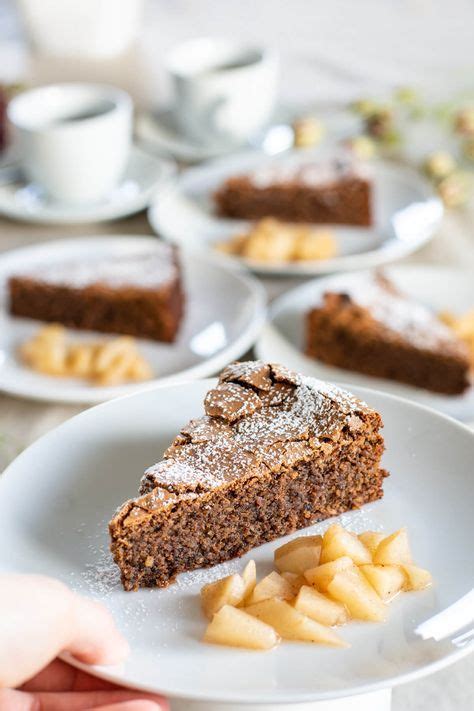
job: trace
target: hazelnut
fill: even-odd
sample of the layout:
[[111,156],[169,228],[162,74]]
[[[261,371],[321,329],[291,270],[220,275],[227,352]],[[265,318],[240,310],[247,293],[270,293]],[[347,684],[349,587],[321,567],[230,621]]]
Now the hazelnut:
[[446,177],[438,184],[437,188],[438,192],[446,207],[451,208],[458,207],[466,203],[468,197],[469,189],[467,177],[464,173],[458,171],[452,173]]
[[462,152],[465,157],[469,160],[474,162],[474,138],[472,138],[465,141],[462,146]]
[[470,106],[472,107],[467,107],[459,111],[455,117],[454,124],[455,131],[460,134],[464,136],[470,137],[474,137],[474,106]]
[[363,117],[363,118],[367,118],[377,112],[378,106],[375,102],[369,99],[362,99],[352,103],[351,108],[353,112]]
[[373,113],[366,118],[366,130],[369,135],[378,140],[385,140],[393,134],[393,112],[388,108],[384,107],[380,107],[377,111]]
[[346,146],[351,150],[356,157],[365,160],[369,159],[374,157],[377,149],[374,140],[369,137],[364,135],[356,136],[350,139],[346,142]]
[[305,148],[314,146],[320,143],[324,135],[324,125],[317,119],[313,117],[303,117],[293,122],[294,138],[294,145],[298,148]]
[[438,180],[445,178],[453,172],[456,168],[456,162],[449,152],[440,150],[428,156],[424,163],[423,168],[428,177]]

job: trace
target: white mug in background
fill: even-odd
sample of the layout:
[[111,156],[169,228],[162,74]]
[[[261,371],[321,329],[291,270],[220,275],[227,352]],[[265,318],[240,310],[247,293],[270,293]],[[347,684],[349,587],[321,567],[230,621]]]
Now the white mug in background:
[[219,38],[199,38],[185,42],[172,50],[168,56],[166,66],[174,82],[175,96],[175,113],[178,124],[183,133],[193,140],[205,144],[242,144],[249,140],[269,123],[276,104],[278,81],[278,59],[275,53],[235,40]]
[[131,143],[133,106],[128,94],[111,86],[76,83],[69,83],[46,86],[26,91],[13,99],[8,105],[8,117],[14,129],[14,136],[25,177],[42,188],[52,198],[61,202],[73,204],[84,204],[98,201],[114,188],[123,175],[128,160]]

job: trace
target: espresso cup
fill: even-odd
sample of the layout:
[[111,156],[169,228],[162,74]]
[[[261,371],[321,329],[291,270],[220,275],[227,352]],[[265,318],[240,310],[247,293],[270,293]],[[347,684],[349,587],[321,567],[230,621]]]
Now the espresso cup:
[[276,104],[278,79],[278,60],[275,53],[234,40],[219,38],[201,38],[188,41],[174,48],[168,56],[166,64],[174,84],[176,120],[182,132],[193,141],[206,144],[242,144],[249,140],[269,123]]
[[15,97],[8,106],[8,117],[14,129],[14,139],[17,145],[21,163],[26,178],[39,186],[55,201],[72,204],[84,204],[96,202],[108,194],[117,184],[123,175],[127,162],[131,145],[133,108],[131,98],[124,92],[111,86],[77,83],[68,83],[47,86],[29,90]]

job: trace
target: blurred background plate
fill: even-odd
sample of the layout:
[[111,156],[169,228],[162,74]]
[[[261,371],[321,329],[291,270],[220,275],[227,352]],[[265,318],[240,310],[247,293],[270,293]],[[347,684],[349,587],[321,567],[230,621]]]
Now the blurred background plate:
[[[233,258],[262,274],[278,274],[291,276],[323,274],[351,269],[371,267],[389,262],[412,253],[430,240],[439,226],[443,212],[441,203],[425,180],[412,170],[387,161],[372,163],[375,196],[374,201],[375,222],[372,228],[334,227],[341,256],[316,262],[297,262],[281,264],[265,264]],[[320,157],[322,152],[289,152],[273,159],[256,152],[244,153],[228,157],[185,172],[163,192],[149,209],[148,216],[152,228],[165,239],[197,251],[214,251],[214,244],[246,229],[249,222],[220,218],[215,215],[212,194],[228,177],[253,170],[273,160],[305,162]]]
[[133,145],[124,176],[117,186],[104,198],[98,202],[85,205],[70,205],[51,200],[38,186],[28,183],[23,179],[18,165],[12,165],[0,170],[0,213],[10,218],[27,222],[43,224],[75,224],[107,221],[120,219],[138,212],[146,208],[159,188],[165,184],[175,171],[174,165],[149,153]]
[[[33,336],[41,326],[42,322],[10,317],[7,311],[6,281],[10,275],[44,263],[52,264],[74,259],[87,258],[91,253],[104,258],[151,251],[156,243],[156,237],[110,236],[63,240],[8,252],[0,256],[0,282],[2,290],[2,306],[0,336],[0,391],[27,398],[55,402],[88,403],[99,402],[135,391],[213,374],[244,353],[252,346],[260,331],[265,317],[265,299],[262,287],[251,277],[219,259],[204,255],[189,255],[181,252],[181,260],[186,303],[184,320],[176,342],[172,344],[136,339],[139,350],[152,366],[156,378],[149,381],[110,387],[95,387],[82,380],[42,375],[22,365],[16,357],[16,350],[23,341]],[[106,340],[115,337],[93,332],[67,331],[72,341]]]
[[[376,388],[427,405],[463,421],[474,421],[474,387],[469,388],[463,395],[450,396],[434,393],[390,380],[380,379],[327,365],[303,354],[304,330],[304,318],[309,309],[318,302],[323,293],[329,289],[341,287],[348,283],[363,283],[369,272],[362,271],[357,273],[333,276],[308,282],[286,293],[273,302],[268,321],[256,345],[256,353],[259,358],[284,362],[287,366],[320,379],[348,383],[359,386]],[[383,270],[399,289],[428,306],[436,312],[445,311],[461,314],[474,307],[474,282],[471,270],[424,265],[406,265],[387,268]]]

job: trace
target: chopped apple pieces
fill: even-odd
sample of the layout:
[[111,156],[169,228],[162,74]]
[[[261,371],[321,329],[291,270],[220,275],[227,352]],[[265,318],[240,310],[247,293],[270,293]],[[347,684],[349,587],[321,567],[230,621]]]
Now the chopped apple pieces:
[[412,558],[408,536],[406,528],[401,529],[383,539],[379,544],[373,556],[373,561],[375,564],[388,565],[403,565],[412,563]]
[[279,636],[273,627],[241,610],[226,604],[213,617],[205,632],[204,641],[212,643],[258,650],[267,650],[277,645],[279,641]]
[[372,557],[379,544],[385,537],[383,533],[371,531],[367,531],[358,535],[359,540],[362,542],[369,551]]
[[209,619],[225,605],[238,606],[242,605],[252,594],[256,584],[256,567],[255,562],[251,559],[244,569],[242,575],[236,574],[230,575],[222,579],[206,585],[201,590],[201,605],[204,613]]
[[281,575],[291,586],[293,590],[294,595],[296,596],[301,588],[303,586],[307,584],[307,582],[304,576],[295,573],[289,572],[282,572]]
[[347,623],[351,618],[379,623],[386,619],[389,603],[399,592],[421,590],[432,584],[432,577],[428,571],[413,564],[407,530],[403,528],[388,536],[380,532],[368,531],[355,535],[338,524],[332,524],[322,536],[309,536],[297,538],[275,550],[274,559],[276,570],[257,581],[256,565],[253,560],[248,563],[241,574],[233,574],[203,587],[201,591],[201,605],[206,616],[211,620],[203,638],[206,642],[258,650],[271,649],[282,639],[341,647],[349,646],[332,628]]
[[204,586],[201,591],[201,604],[204,614],[210,619],[225,605],[237,606],[243,599],[245,589],[244,582],[241,576],[237,574],[233,574],[222,579]]
[[360,569],[368,581],[383,601],[388,601],[401,591],[404,586],[406,577],[403,569],[397,566],[389,565],[384,566],[371,564],[361,566]]
[[328,598],[324,595],[313,588],[308,586],[302,586],[299,591],[294,604],[295,609],[321,624],[329,626],[334,626],[343,624],[347,622],[349,618],[348,612],[344,605]]
[[329,528],[324,537],[320,561],[323,564],[337,559],[344,556],[350,557],[354,564],[358,565],[367,564],[372,562],[372,557],[369,551],[356,535],[335,524]]
[[344,556],[333,561],[321,565],[305,572],[305,577],[308,582],[313,585],[322,592],[327,592],[328,586],[334,577],[336,573],[342,570],[353,567],[353,561],[348,556]]
[[404,564],[402,568],[406,576],[406,580],[405,589],[415,591],[424,589],[432,584],[432,577],[429,571],[411,564],[410,565]]
[[328,586],[328,591],[331,597],[344,604],[348,609],[352,617],[363,620],[380,622],[386,620],[386,607],[373,588],[355,566],[352,568],[338,572]]
[[252,593],[255,587],[257,578],[256,573],[256,565],[254,560],[250,560],[245,567],[242,573],[242,577],[244,584],[244,589],[243,600],[245,601]]
[[285,600],[290,600],[294,597],[293,588],[291,584],[277,572],[274,571],[257,583],[246,604],[250,605],[272,598],[279,598]]
[[317,643],[340,647],[349,646],[333,630],[311,619],[294,608],[283,600],[272,598],[246,608],[247,612],[273,627],[283,639]]
[[318,535],[297,538],[282,546],[275,551],[274,556],[275,566],[279,572],[290,572],[302,575],[307,569],[317,566],[320,561],[320,557],[322,541],[322,537]]

